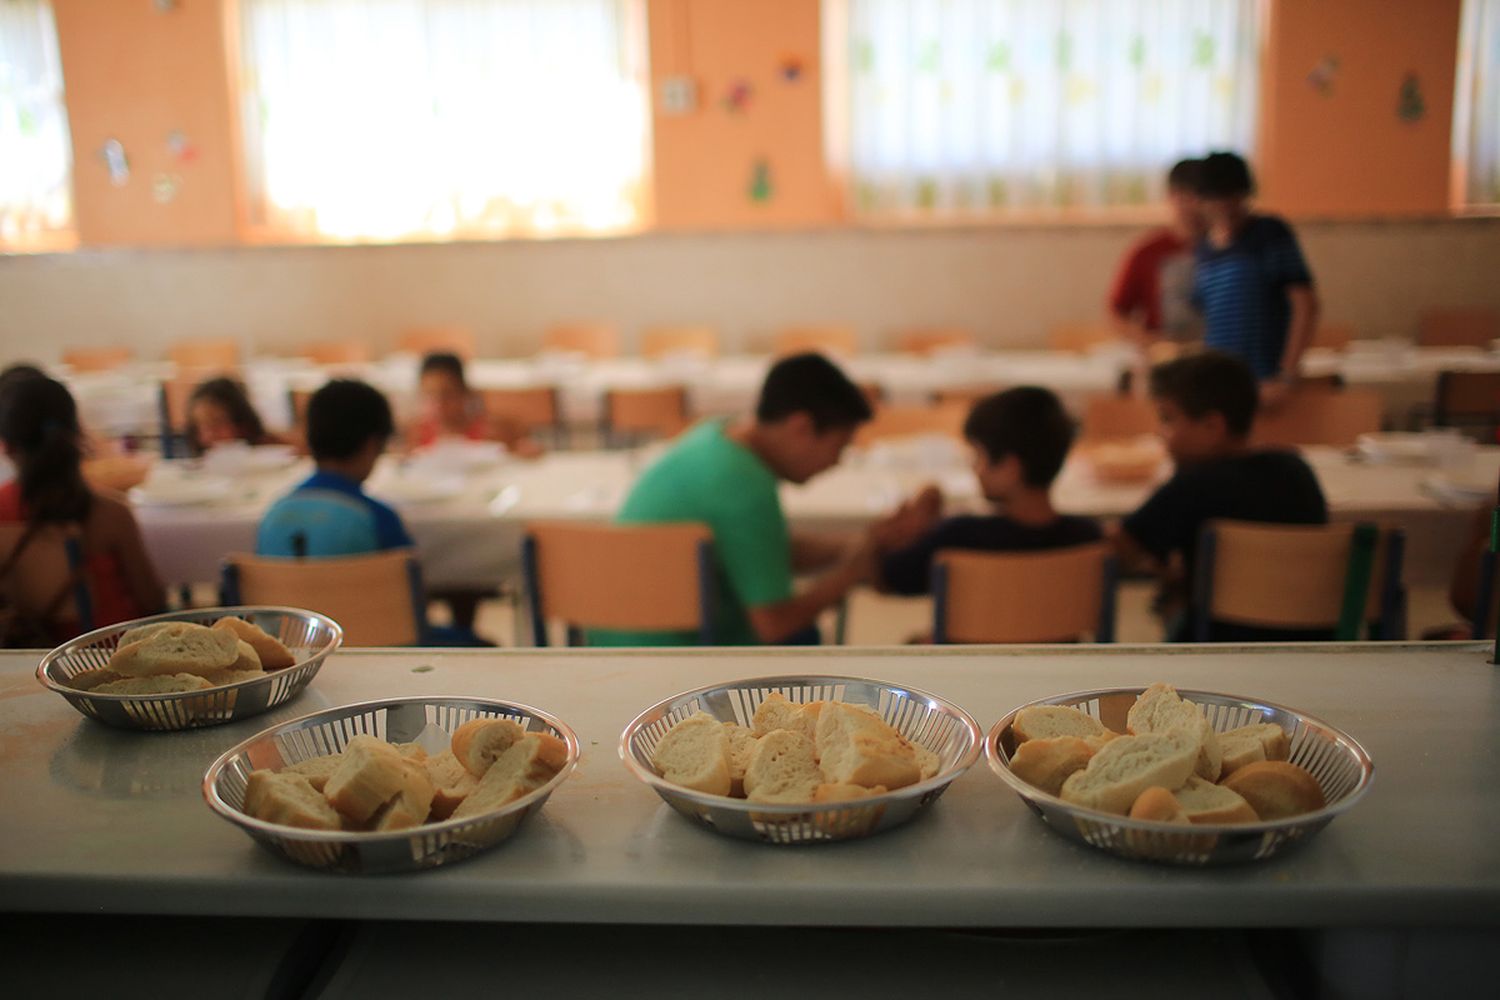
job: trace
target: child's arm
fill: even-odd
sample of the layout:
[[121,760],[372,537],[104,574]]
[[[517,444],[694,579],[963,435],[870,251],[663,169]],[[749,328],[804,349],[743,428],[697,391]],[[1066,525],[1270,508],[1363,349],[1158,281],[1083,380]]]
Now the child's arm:
[[1284,378],[1294,379],[1299,373],[1302,356],[1312,341],[1320,314],[1320,301],[1314,288],[1310,285],[1295,285],[1288,288],[1286,292],[1291,310],[1291,318],[1280,370]]
[[133,602],[142,613],[151,614],[166,608],[165,589],[158,576],[132,512],[126,504],[110,495],[98,495],[96,500],[104,546],[115,555],[125,585]]

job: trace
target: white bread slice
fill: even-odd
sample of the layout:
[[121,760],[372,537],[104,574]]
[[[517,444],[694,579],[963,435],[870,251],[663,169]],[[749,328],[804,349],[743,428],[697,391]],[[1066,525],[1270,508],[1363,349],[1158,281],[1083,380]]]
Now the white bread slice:
[[1093,744],[1077,737],[1062,736],[1029,740],[1019,745],[1010,759],[1010,771],[1029,784],[1050,795],[1058,796],[1065,781],[1074,773],[1085,768],[1096,752]]
[[1195,765],[1195,773],[1210,782],[1218,781],[1222,767],[1222,753],[1217,736],[1210,722],[1195,703],[1181,698],[1175,688],[1168,684],[1157,682],[1148,687],[1137,699],[1127,714],[1127,728],[1131,734],[1159,733],[1181,727],[1195,734],[1201,744],[1198,759]]
[[799,732],[788,729],[776,729],[759,738],[751,756],[743,781],[748,800],[757,802],[799,804],[812,802],[817,788],[825,782],[816,758],[813,742]]
[[1172,792],[1191,822],[1205,824],[1256,822],[1260,818],[1242,796],[1230,789],[1203,780],[1195,774],[1189,778],[1184,785]]
[[757,744],[757,739],[752,730],[733,722],[726,722],[722,724],[728,738],[728,760],[731,782],[730,796],[744,797],[743,780],[751,756]]
[[525,729],[512,719],[488,717],[474,719],[459,726],[452,735],[450,747],[456,758],[476,777],[482,777],[497,758],[526,735]]
[[342,814],[359,823],[366,823],[389,801],[402,792],[408,779],[406,761],[390,744],[366,735],[359,735],[352,738],[344,750],[340,764],[327,779],[323,791],[330,803]]
[[189,633],[195,629],[203,627],[194,623],[179,621],[169,621],[138,626],[128,630],[122,634],[117,644],[117,649],[143,640],[158,634],[180,634]]
[[942,762],[940,757],[934,752],[922,745],[911,741],[907,741],[912,747],[919,770],[919,780],[925,781],[939,774],[942,769]]
[[918,782],[922,776],[913,745],[882,719],[870,712],[843,703],[831,702],[825,705],[819,715],[816,730],[816,752],[825,782],[846,783],[872,787],[878,785],[896,789]]
[[299,775],[307,779],[316,790],[323,792],[329,779],[343,761],[342,754],[337,753],[310,758],[284,767],[280,773],[290,773]]
[[1071,706],[1036,705],[1025,708],[1018,712],[1010,727],[1018,744],[1033,739],[1040,739],[1067,736],[1089,741],[1097,748],[1120,735],[1108,729],[1096,719]]
[[450,750],[424,760],[425,769],[435,788],[434,796],[431,803],[430,814],[435,821],[448,818],[458,806],[477,786],[479,780],[462,765]]
[[394,743],[392,745],[403,758],[419,762],[425,761],[428,755],[424,747],[417,742]]
[[810,740],[815,740],[816,722],[824,703],[819,701],[802,704],[790,702],[779,692],[771,692],[758,707],[751,720],[753,732],[758,737],[779,729],[786,729],[800,733]]
[[286,771],[277,772],[262,769],[251,772],[247,779],[244,801],[244,810],[248,815],[266,822],[307,829],[330,830],[341,830],[341,820],[339,815],[304,776]]
[[1289,755],[1289,740],[1284,730],[1274,723],[1259,723],[1217,734],[1222,754],[1221,780],[1240,768],[1251,763],[1267,760],[1286,760]]
[[703,712],[698,712],[673,726],[661,739],[652,754],[652,764],[666,781],[694,790],[715,795],[729,795],[732,783],[729,759],[729,737],[719,720]]
[[402,756],[403,778],[400,791],[376,812],[371,827],[373,831],[392,831],[416,827],[426,822],[435,792],[434,786],[421,762]]
[[102,683],[92,689],[93,693],[104,694],[144,696],[205,690],[212,686],[209,681],[195,674],[179,673],[180,674],[128,677]]
[[865,787],[859,785],[832,783],[825,783],[817,786],[814,790],[812,800],[816,804],[838,802],[854,801],[888,793],[884,786]]
[[468,818],[498,809],[540,788],[555,777],[567,763],[567,746],[563,740],[545,733],[530,733],[498,757],[474,789],[452,813],[451,819]]
[[267,676],[265,672],[258,668],[243,670],[230,669],[208,672],[201,675],[210,685],[215,687],[247,681],[261,679]]
[[1165,732],[1115,738],[1097,751],[1083,770],[1074,773],[1063,783],[1060,793],[1062,799],[1085,807],[1125,816],[1142,792],[1153,786],[1172,788],[1181,787],[1192,773],[1201,746],[1196,736],[1179,728]]
[[1158,786],[1149,787],[1139,795],[1130,810],[1129,817],[1133,819],[1187,825],[1191,822],[1178,799],[1168,789]]
[[237,640],[237,658],[235,662],[229,669],[236,672],[262,671],[263,667],[259,657],[253,646],[243,640]]
[[106,668],[97,668],[82,671],[64,681],[64,685],[75,690],[87,691],[92,690],[103,684],[123,679],[120,675]]
[[1264,761],[1245,765],[1226,778],[1222,787],[1240,795],[1262,820],[1277,820],[1320,810],[1327,804],[1321,787],[1310,773],[1299,766],[1283,761]]
[[267,670],[283,669],[294,665],[296,661],[294,654],[279,640],[251,622],[232,616],[227,616],[216,621],[212,627],[229,632],[253,648],[258,658],[260,666]]
[[184,673],[201,674],[233,667],[239,657],[238,640],[229,633],[187,623],[173,623],[182,627],[171,630],[160,630],[139,641],[119,647],[110,658],[109,667],[125,677],[136,677]]

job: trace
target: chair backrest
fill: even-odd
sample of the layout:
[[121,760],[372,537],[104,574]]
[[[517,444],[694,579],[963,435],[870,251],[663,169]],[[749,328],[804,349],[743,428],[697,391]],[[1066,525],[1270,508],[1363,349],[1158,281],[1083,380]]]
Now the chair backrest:
[[465,360],[473,359],[477,354],[477,338],[470,328],[459,325],[418,326],[403,331],[398,338],[398,350],[420,356],[439,352],[452,353]]
[[372,360],[372,353],[367,342],[359,339],[314,342],[303,345],[296,354],[318,365],[364,364]]
[[962,403],[947,403],[927,406],[889,405],[876,407],[873,419],[861,425],[855,435],[855,442],[862,446],[881,440],[928,435],[941,435],[963,440],[963,427],[969,407]]
[[169,359],[177,366],[180,375],[187,370],[220,369],[236,369],[241,361],[239,344],[234,338],[195,338],[177,341],[169,349]]
[[63,350],[62,361],[76,373],[107,371],[119,368],[129,363],[134,358],[134,352],[129,347],[101,347]]
[[648,359],[681,354],[696,355],[706,358],[717,358],[720,349],[718,332],[710,326],[668,326],[649,328],[642,332],[640,344],[640,354]]
[[[1198,549],[1193,605],[1197,610],[1198,638],[1206,641],[1212,621],[1274,629],[1331,629],[1341,624],[1357,530],[1375,530],[1373,526],[1345,522],[1326,525],[1280,525],[1216,519],[1204,526]],[[1361,617],[1363,622],[1376,624],[1384,638],[1398,638],[1405,628],[1400,620],[1403,590],[1404,534],[1395,528],[1378,532]]]
[[557,388],[550,386],[533,386],[535,387],[495,388],[477,390],[488,418],[506,420],[528,431],[558,427],[560,420],[560,410]]
[[706,525],[691,523],[640,525],[617,525],[563,522],[547,522],[528,525],[522,555],[535,645],[548,645],[546,622],[559,619],[572,628],[697,632],[704,646],[714,643],[712,534]]
[[621,352],[619,331],[614,325],[606,323],[566,323],[552,326],[543,333],[542,350],[583,354],[593,359],[605,359],[617,357]]
[[681,432],[689,423],[688,392],[683,385],[646,388],[619,388],[606,391],[602,421],[605,435],[623,435],[672,437]]
[[1465,346],[1488,347],[1491,341],[1500,338],[1500,310],[1482,307],[1430,309],[1420,316],[1418,326],[1418,343],[1422,346]]
[[1311,346],[1337,351],[1344,351],[1355,338],[1355,329],[1351,324],[1329,323],[1320,323],[1315,331]]
[[1093,443],[1132,440],[1157,433],[1159,420],[1154,404],[1149,399],[1133,395],[1111,394],[1094,396],[1087,401],[1080,437],[1080,443]]
[[1109,544],[1101,542],[1041,552],[1001,553],[950,550],[937,553],[933,571],[934,614],[933,637],[937,643],[1006,643],[1074,641],[1088,634],[1099,642],[1113,642],[1115,610],[1115,572]]
[[402,549],[356,556],[333,558],[283,558],[230,554],[223,566],[223,599],[230,605],[254,604],[301,607],[327,615],[342,626],[346,646],[411,646],[420,642],[425,622],[425,601],[418,564],[410,551]]
[[809,352],[822,353],[851,358],[858,350],[858,335],[852,327],[836,325],[810,325],[784,328],[773,336],[772,353],[778,357]]
[[1360,435],[1380,431],[1383,422],[1384,400],[1378,392],[1359,388],[1339,390],[1311,386],[1300,387],[1286,398],[1276,410],[1258,413],[1251,434],[1251,443],[1260,447],[1324,445],[1340,447],[1353,446]]
[[1500,372],[1444,371],[1439,374],[1433,409],[1434,423],[1439,426],[1449,426],[1456,422],[1500,422]]
[[1116,341],[1117,337],[1113,330],[1103,322],[1058,324],[1048,331],[1048,346],[1050,350],[1074,353],[1085,353],[1095,347]]
[[0,600],[17,614],[45,627],[61,623],[77,623],[83,632],[93,628],[91,596],[84,575],[78,571],[82,562],[81,548],[76,528],[64,525],[46,525],[36,530],[18,555],[15,550],[28,533],[29,525],[24,522],[0,522],[0,568],[10,564],[10,571],[0,576]]
[[897,352],[925,356],[948,349],[971,347],[977,347],[977,339],[971,330],[954,327],[933,327],[931,328],[916,328],[899,332],[894,339],[894,347]]

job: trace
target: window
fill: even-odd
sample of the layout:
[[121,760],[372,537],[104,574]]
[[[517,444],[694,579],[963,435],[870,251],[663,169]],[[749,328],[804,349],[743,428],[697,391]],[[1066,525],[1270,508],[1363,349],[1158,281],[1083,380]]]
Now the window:
[[640,10],[627,0],[241,0],[241,30],[246,180],[252,224],[273,234],[342,240],[503,236],[622,231],[642,222],[648,125]]
[[1253,0],[829,0],[827,30],[845,49],[832,55],[830,121],[843,121],[830,150],[835,167],[846,176],[854,212],[869,216],[980,216],[1020,210],[1141,205],[1161,200],[1166,170],[1178,159],[1217,148],[1250,152],[1256,128],[1260,8]]
[[0,246],[23,248],[46,243],[71,230],[72,220],[70,138],[63,91],[63,79],[51,6],[46,0],[0,0],[0,151]]
[[1462,14],[1453,135],[1457,195],[1461,204],[1468,207],[1500,208],[1500,0],[1466,0]]

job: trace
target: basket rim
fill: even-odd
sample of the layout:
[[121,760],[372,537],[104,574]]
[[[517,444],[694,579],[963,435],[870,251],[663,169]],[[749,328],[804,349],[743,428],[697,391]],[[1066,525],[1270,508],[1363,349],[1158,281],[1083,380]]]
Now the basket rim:
[[[638,714],[623,730],[618,745],[618,753],[623,763],[632,774],[660,794],[671,794],[701,806],[778,816],[790,816],[845,811],[910,799],[929,791],[944,788],[971,768],[981,755],[983,732],[972,715],[949,700],[918,688],[870,678],[845,675],[773,675],[710,685],[681,692],[658,702]],[[879,686],[938,703],[970,733],[969,746],[953,766],[928,779],[883,794],[850,801],[826,803],[753,803],[747,799],[713,795],[686,788],[668,781],[636,760],[630,748],[633,738],[645,725],[645,719],[675,701],[712,692],[753,687],[781,687],[849,681]]]
[[1360,742],[1340,728],[1320,718],[1275,702],[1220,692],[1178,689],[1178,693],[1189,700],[1205,696],[1270,708],[1291,714],[1304,722],[1314,724],[1333,734],[1338,742],[1353,754],[1361,769],[1360,782],[1343,798],[1316,811],[1276,820],[1232,824],[1226,823],[1182,825],[1160,821],[1142,820],[1074,804],[1038,789],[1016,776],[999,756],[998,741],[1020,711],[1037,705],[1067,705],[1103,696],[1143,693],[1146,686],[1090,689],[1037,699],[1016,707],[999,719],[985,735],[984,753],[990,768],[1025,801],[1044,804],[1074,817],[1112,824],[1128,830],[1189,836],[1204,834],[1228,834],[1257,835],[1327,822],[1351,808],[1367,794],[1374,779],[1374,762]]
[[[208,766],[201,783],[201,792],[208,807],[222,818],[243,829],[256,831],[286,839],[318,843],[353,843],[357,844],[398,843],[416,835],[428,836],[493,821],[527,809],[535,802],[546,798],[571,774],[581,759],[581,745],[575,730],[552,714],[523,703],[487,698],[450,694],[412,696],[378,699],[329,708],[294,718],[266,728],[226,750]],[[555,776],[544,785],[496,810],[457,820],[450,819],[394,831],[330,831],[306,829],[271,823],[250,816],[228,804],[218,794],[217,779],[232,758],[247,750],[251,745],[314,719],[332,721],[370,710],[405,704],[440,705],[454,702],[474,703],[518,712],[542,720],[561,734],[568,750],[567,761]]]
[[[67,641],[46,653],[34,673],[43,686],[67,698],[84,697],[116,702],[131,701],[177,701],[208,696],[216,692],[268,684],[282,674],[311,666],[319,668],[325,659],[342,646],[343,628],[330,617],[311,610],[286,606],[262,605],[241,605],[194,609],[184,609],[135,619],[96,629]],[[312,620],[331,629],[332,634],[326,642],[306,659],[284,668],[266,672],[266,676],[192,691],[140,695],[101,693],[73,688],[54,679],[49,671],[58,661],[111,635],[158,622],[188,621],[211,616],[215,618],[247,614],[278,614]]]

